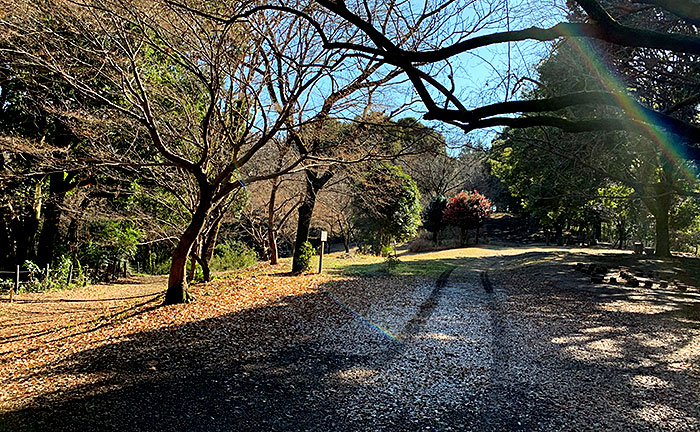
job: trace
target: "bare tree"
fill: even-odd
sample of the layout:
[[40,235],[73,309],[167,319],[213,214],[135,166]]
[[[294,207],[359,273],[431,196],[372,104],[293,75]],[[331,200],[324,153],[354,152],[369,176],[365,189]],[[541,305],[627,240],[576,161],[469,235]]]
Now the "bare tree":
[[[286,55],[302,42],[296,18],[268,16],[242,23],[227,23],[211,19],[185,9],[161,3],[113,0],[89,6],[57,1],[42,6],[27,2],[2,21],[2,26],[12,31],[3,40],[2,55],[11,56],[14,67],[29,64],[38,65],[85,96],[97,101],[104,109],[132,119],[149,137],[147,148],[134,148],[130,154],[115,155],[114,159],[126,162],[149,161],[174,167],[180,181],[186,179],[190,193],[181,198],[192,212],[188,225],[180,237],[174,252],[165,303],[187,302],[185,266],[194,247],[199,258],[209,256],[214,230],[231,193],[252,182],[272,178],[294,169],[301,160],[275,170],[249,175],[245,168],[262,148],[284,129],[299,98],[318,82],[318,76],[301,76],[290,84],[283,100],[269,93],[277,73],[271,71],[267,56],[273,43],[287,49],[278,56],[292,63],[297,60]],[[275,26],[279,26],[279,39],[271,42],[267,37]],[[52,17],[52,26],[44,26],[46,16]],[[314,64],[304,64],[313,71]]]
[[[658,31],[622,24],[614,19],[600,0],[569,0],[582,9],[586,19],[582,22],[562,22],[546,27],[533,26],[511,30],[509,17],[496,12],[510,4],[507,0],[487,2],[487,6],[471,0],[457,1],[425,2],[423,8],[415,8],[410,1],[398,0],[387,2],[316,0],[316,3],[358,30],[348,38],[339,37],[316,22],[313,17],[298,9],[288,11],[310,21],[319,34],[327,49],[343,49],[400,68],[409,80],[426,109],[425,119],[442,121],[457,126],[466,132],[498,126],[522,127],[551,126],[570,132],[609,130],[627,130],[642,134],[655,133],[645,126],[651,125],[677,137],[690,158],[699,160],[700,127],[641,103],[625,92],[581,91],[554,97],[529,100],[507,100],[491,104],[477,103],[470,109],[461,94],[450,64],[461,55],[501,44],[528,41],[550,42],[563,38],[590,38],[626,47],[641,47],[685,54],[700,54],[700,39],[695,33],[679,32],[672,28],[667,31]],[[590,104],[616,107],[627,115],[615,118],[571,119],[555,113],[562,108]],[[635,3],[650,5],[674,14],[681,20],[692,24],[698,17],[698,7],[674,0],[642,0]],[[435,37],[424,39],[404,36],[423,34],[430,31]],[[426,73],[425,65],[433,65],[439,73]],[[266,5],[257,8],[285,9],[279,6]],[[516,117],[517,112],[530,115]]]

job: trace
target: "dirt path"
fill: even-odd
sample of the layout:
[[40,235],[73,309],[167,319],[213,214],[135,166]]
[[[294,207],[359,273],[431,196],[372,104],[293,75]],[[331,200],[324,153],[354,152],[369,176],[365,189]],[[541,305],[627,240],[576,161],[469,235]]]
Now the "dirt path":
[[[695,287],[684,291],[597,285],[570,267],[576,261],[601,259],[601,251],[486,247],[401,257],[405,260],[438,259],[450,267],[437,280],[414,277],[296,279],[283,276],[251,277],[199,288],[195,305],[146,311],[109,329],[94,331],[94,340],[109,334],[111,339],[61,354],[59,342],[44,341],[58,355],[34,374],[45,380],[65,380],[67,389],[31,399],[23,406],[0,413],[0,429],[105,430],[405,430],[540,431],[563,430],[700,430],[700,294]],[[38,381],[29,374],[17,376],[12,385]],[[69,380],[87,376],[100,377],[73,387]],[[142,321],[159,323],[138,332]],[[22,355],[32,359],[33,351],[24,350]],[[287,288],[303,281],[305,287]]]

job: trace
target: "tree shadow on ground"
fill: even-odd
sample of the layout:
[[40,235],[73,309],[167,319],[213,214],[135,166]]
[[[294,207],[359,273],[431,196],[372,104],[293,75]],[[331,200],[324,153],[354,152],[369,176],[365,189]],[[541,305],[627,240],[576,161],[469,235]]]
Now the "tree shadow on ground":
[[[663,430],[694,430],[700,427],[700,399],[697,390],[700,367],[700,292],[694,286],[684,292],[674,288],[650,288],[591,283],[590,276],[573,271],[573,262],[591,262],[635,268],[686,272],[678,276],[684,279],[695,271],[698,259],[676,258],[665,260],[635,257],[628,254],[610,255],[567,254],[553,257],[547,253],[529,253],[514,258],[509,268],[499,276],[500,283],[507,286],[510,278],[522,278],[508,290],[508,298],[498,307],[510,316],[502,331],[517,334],[512,338],[532,350],[531,355],[536,356],[537,368],[533,373],[544,383],[550,382],[551,396],[570,413],[589,417],[596,429]],[[601,421],[596,418],[600,411],[611,413]],[[618,424],[609,423],[609,418],[618,418]],[[560,386],[557,382],[568,382],[574,385]],[[530,277],[534,284],[521,283]]]

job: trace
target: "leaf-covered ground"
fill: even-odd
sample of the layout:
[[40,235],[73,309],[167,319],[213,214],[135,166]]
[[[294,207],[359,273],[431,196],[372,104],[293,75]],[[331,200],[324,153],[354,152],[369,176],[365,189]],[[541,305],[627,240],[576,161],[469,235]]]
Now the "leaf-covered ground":
[[[513,248],[491,246],[402,256],[400,265],[388,266],[380,259],[328,257],[329,274],[290,276],[281,268],[260,267],[192,288],[194,304],[160,307],[165,278],[132,278],[119,284],[91,286],[71,291],[19,295],[15,304],[0,303],[0,430],[485,430],[696,430],[700,428],[699,364],[700,354],[700,292],[688,283],[697,260],[660,261],[585,249]],[[648,288],[592,284],[588,276],[572,269],[575,262],[596,262],[646,270],[651,267],[682,279],[686,285]]]

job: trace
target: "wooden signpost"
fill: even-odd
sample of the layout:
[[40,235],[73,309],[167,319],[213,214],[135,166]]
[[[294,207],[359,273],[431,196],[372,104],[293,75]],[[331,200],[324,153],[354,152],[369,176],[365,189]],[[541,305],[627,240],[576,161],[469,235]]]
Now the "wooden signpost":
[[319,269],[318,273],[320,274],[322,271],[323,256],[324,256],[325,243],[327,240],[327,231],[321,231],[321,238],[320,236],[321,243],[320,247],[319,264]]

